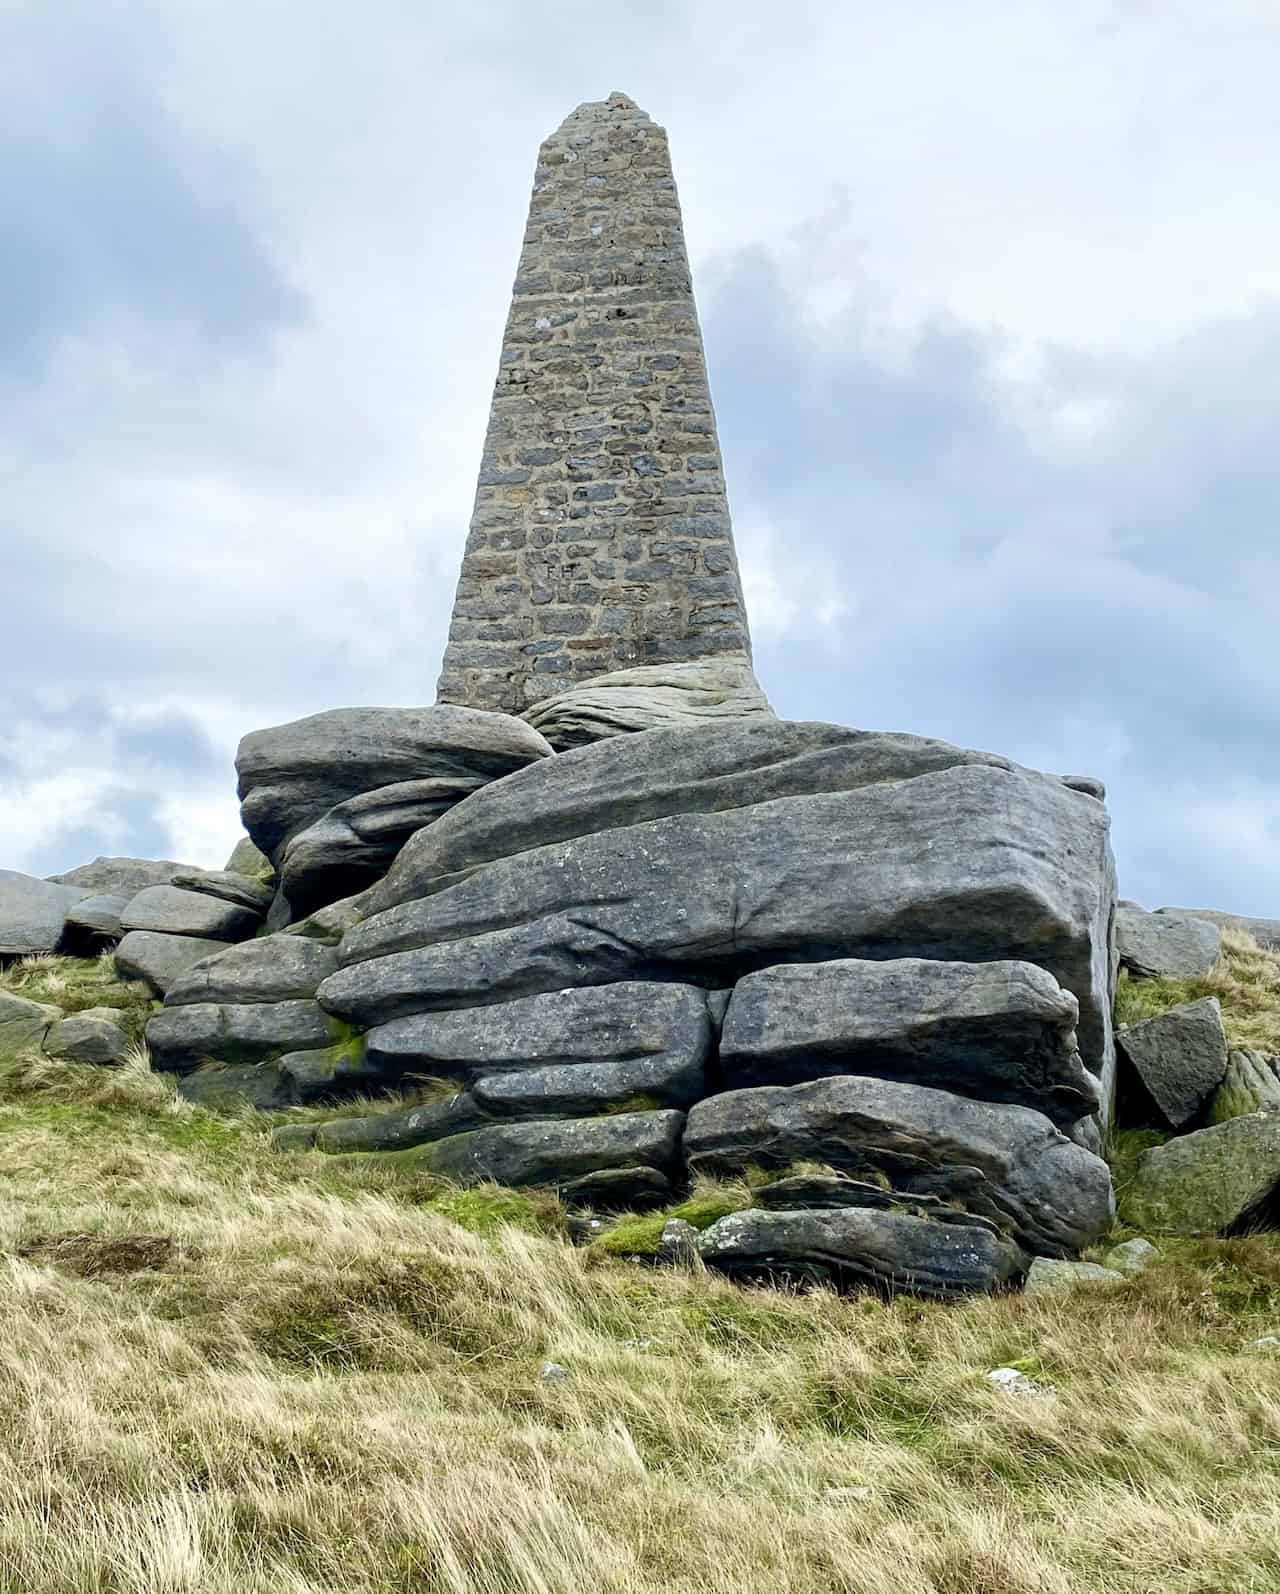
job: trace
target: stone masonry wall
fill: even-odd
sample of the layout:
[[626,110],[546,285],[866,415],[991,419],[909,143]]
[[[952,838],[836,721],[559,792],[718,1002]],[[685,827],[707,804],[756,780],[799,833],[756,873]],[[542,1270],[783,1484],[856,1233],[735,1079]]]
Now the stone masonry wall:
[[575,110],[540,149],[527,229],[508,322],[439,690],[440,701],[515,713],[590,676],[628,667],[728,655],[750,659],[750,645],[707,376],[666,133],[623,95]]

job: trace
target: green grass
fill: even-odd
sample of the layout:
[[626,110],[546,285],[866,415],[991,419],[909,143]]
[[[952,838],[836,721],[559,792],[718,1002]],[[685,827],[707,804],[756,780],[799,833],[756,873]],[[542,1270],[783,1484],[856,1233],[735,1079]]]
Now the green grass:
[[1251,937],[1238,931],[1223,931],[1222,954],[1217,965],[1204,976],[1190,979],[1135,979],[1122,971],[1116,992],[1115,1021],[1122,1025],[1138,1023],[1180,1004],[1212,996],[1219,998],[1225,1031],[1232,1047],[1260,1049],[1270,1053],[1280,1053],[1280,954],[1261,947]]
[[23,958],[0,970],[0,989],[36,1002],[57,1006],[66,1015],[97,1007],[117,1009],[121,1024],[132,1042],[141,1042],[145,1021],[159,1006],[144,984],[119,979],[110,951],[94,958],[74,958],[39,955]]

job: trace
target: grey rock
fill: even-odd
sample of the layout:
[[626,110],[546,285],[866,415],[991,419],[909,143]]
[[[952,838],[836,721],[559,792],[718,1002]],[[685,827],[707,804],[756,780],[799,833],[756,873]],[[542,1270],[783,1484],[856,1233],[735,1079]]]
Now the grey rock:
[[274,869],[270,859],[245,835],[238,841],[224,867],[228,871],[270,884],[274,876]]
[[12,1056],[27,1050],[40,1050],[49,1026],[63,1017],[61,1009],[54,1005],[39,1003],[0,989],[0,1056]]
[[1084,1067],[1076,1045],[1077,1001],[1045,970],[1026,962],[963,963],[916,959],[850,960],[784,965],[746,976],[732,992],[721,1038],[720,1059],[727,1088],[796,1083],[836,1074],[867,1074],[943,1088],[976,1098],[1034,1106],[1063,1128],[1099,1107],[1099,1083]]
[[558,750],[614,736],[676,725],[703,725],[720,720],[773,718],[773,712],[745,658],[703,658],[685,663],[642,666],[603,673],[533,705],[523,716]]
[[[346,932],[339,951],[344,966],[319,988],[323,1005],[358,1024],[380,1024],[406,1013],[488,1004],[567,987],[656,978],[721,986],[764,965],[847,957],[1035,960],[1078,998],[1081,1053],[1106,1090],[1111,1051],[1109,934],[1114,886],[1105,808],[1046,777],[998,767],[963,765],[910,779],[817,796],[787,797],[725,812],[681,815],[544,846],[490,864],[443,891],[387,910]],[[668,736],[654,732],[560,755],[566,761]],[[489,787],[418,837],[430,836],[495,790]]]
[[1008,760],[923,738],[857,730],[824,723],[762,719],[655,730],[641,738],[623,735],[532,764],[484,790],[408,842],[385,880],[368,893],[366,916],[441,890],[484,865],[528,850],[677,815],[724,812],[782,798],[851,790],[973,763],[1013,769]]
[[272,1131],[271,1138],[273,1149],[283,1152],[307,1151],[314,1148],[317,1126],[313,1124],[300,1123],[280,1125]]
[[1119,1031],[1117,1043],[1121,1055],[1127,1060],[1169,1128],[1181,1129],[1199,1113],[1222,1082],[1227,1068],[1228,1050],[1218,998],[1210,997],[1180,1005]]
[[145,888],[133,898],[121,916],[124,931],[142,930],[232,942],[252,936],[262,919],[258,911],[203,894],[165,884]]
[[700,1235],[698,1230],[686,1220],[673,1217],[664,1224],[655,1259],[662,1264],[688,1267],[697,1264],[701,1261],[699,1247]]
[[1252,936],[1263,948],[1280,949],[1280,919],[1243,916],[1210,909],[1186,908],[1162,908],[1155,911],[1161,915],[1179,915],[1205,920],[1218,926],[1220,930],[1233,930]]
[[803,1209],[828,1210],[853,1206],[902,1211],[944,1222],[987,1228],[992,1233],[1000,1233],[1000,1225],[990,1219],[949,1204],[935,1195],[913,1194],[836,1174],[798,1173],[768,1182],[754,1190],[755,1204],[761,1208],[794,1210]]
[[335,1039],[329,1019],[313,1000],[237,1005],[197,1004],[164,1008],[147,1022],[146,1037],[156,1069],[186,1074],[209,1060],[232,1064],[249,1064],[273,1059],[291,1051],[325,1047]]
[[1210,1101],[1207,1117],[1210,1124],[1224,1122],[1230,1118],[1262,1110],[1280,1109],[1280,1081],[1276,1069],[1277,1059],[1257,1050],[1235,1049],[1229,1051],[1227,1066],[1222,1082]]
[[169,988],[190,969],[209,957],[227,952],[227,943],[220,940],[140,930],[128,932],[115,949],[114,960],[116,971],[123,979],[143,981],[157,996],[163,997]]
[[359,895],[334,902],[279,931],[280,934],[307,937],[336,947],[346,931],[361,921],[363,897]]
[[79,1013],[63,1018],[51,1024],[44,1037],[43,1048],[46,1055],[59,1060],[98,1065],[116,1065],[123,1061],[129,1049],[129,1039],[122,1027],[111,1019],[87,1013]]
[[13,957],[52,952],[59,948],[63,938],[66,916],[79,902],[96,893],[90,887],[54,883],[14,871],[0,870],[0,956]]
[[[368,1031],[368,1056],[388,1075],[411,1072],[476,1079],[503,1071],[567,1069],[564,1081],[546,1080],[547,1089],[586,1091],[594,1100],[610,1100],[609,1089],[631,1094],[625,1079],[643,1077],[646,1064],[673,1094],[699,1093],[702,1069],[713,1034],[703,991],[681,984],[622,982],[605,986],[560,990],[485,1007],[406,1016]],[[567,1075],[583,1071],[582,1081],[575,1084]]]
[[552,752],[548,743],[526,723],[507,715],[445,705],[418,708],[352,708],[327,711],[297,721],[251,733],[242,739],[236,759],[242,820],[256,847],[277,862],[287,841],[342,802],[377,788],[414,780],[480,776],[496,779]]
[[337,900],[361,891],[381,878],[408,839],[491,779],[485,775],[453,775],[439,778],[400,782],[363,793],[340,803],[286,842],[280,861],[280,887],[292,917],[304,916]]
[[1027,1294],[1045,1294],[1070,1289],[1081,1285],[1111,1287],[1124,1283],[1125,1275],[1120,1271],[1088,1262],[1035,1257],[1024,1281]]
[[204,870],[200,871],[183,871],[176,874],[171,883],[175,887],[205,895],[250,909],[260,916],[270,907],[274,894],[271,886],[233,871]]
[[1254,1227],[1275,1227],[1280,1168],[1280,1112],[1268,1111],[1233,1118],[1224,1123],[1181,1136],[1145,1152],[1132,1179],[1120,1192],[1120,1214],[1129,1225],[1154,1233],[1207,1234],[1242,1231]]
[[255,1064],[218,1064],[202,1067],[180,1078],[177,1085],[179,1096],[212,1111],[235,1111],[247,1108],[270,1110],[293,1105],[291,1085],[273,1062],[262,1062]]
[[315,1142],[318,1149],[332,1153],[399,1151],[486,1127],[490,1121],[466,1092],[451,1097],[419,1104],[411,1108],[331,1121],[318,1127]]
[[817,1162],[910,1195],[932,1196],[997,1223],[1028,1252],[1059,1256],[1080,1250],[1109,1228],[1114,1215],[1109,1169],[1103,1161],[1063,1136],[1044,1115],[1024,1107],[977,1102],[922,1086],[853,1076],[828,1078],[804,1085],[731,1091],[707,1099],[691,1108],[683,1144],[690,1172],[729,1176],[751,1166],[785,1168],[796,1162]]
[[673,1110],[604,1116],[599,1118],[505,1124],[460,1134],[391,1155],[435,1175],[466,1185],[489,1181],[511,1186],[565,1184],[604,1169],[649,1166],[668,1173],[677,1164],[683,1114]]
[[1063,774],[1056,777],[1068,788],[1089,796],[1099,801],[1105,801],[1107,793],[1105,783],[1097,777],[1071,774]]
[[1121,965],[1138,977],[1192,978],[1207,973],[1219,959],[1222,935],[1217,926],[1205,920],[1174,912],[1148,913],[1132,904],[1124,903],[1117,906],[1116,919],[1117,948]]
[[69,909],[66,915],[63,943],[69,947],[89,949],[107,942],[120,940],[124,933],[120,917],[130,901],[129,897],[123,895],[101,894],[83,898]]
[[711,1225],[699,1238],[699,1252],[706,1265],[732,1275],[831,1282],[842,1288],[871,1287],[887,1292],[908,1291],[933,1299],[994,1290],[1019,1277],[1027,1262],[1015,1244],[982,1228],[947,1226],[902,1213],[856,1208],[827,1211],[769,1211],[750,1209],[731,1214]]
[[1248,1343],[1245,1349],[1253,1353],[1269,1355],[1280,1353],[1280,1335],[1264,1335]]
[[1104,1266],[1127,1276],[1135,1276],[1143,1271],[1159,1257],[1159,1251],[1151,1242],[1142,1237],[1135,1237],[1110,1249],[1104,1259]]
[[149,886],[169,884],[177,873],[197,871],[197,866],[169,860],[153,860],[125,857],[100,856],[91,862],[50,878],[63,884],[85,888],[85,895],[94,894],[122,895],[130,898]]
[[212,957],[205,958],[172,982],[165,996],[166,1006],[206,1003],[233,1004],[268,1003],[312,997],[321,980],[337,967],[337,951],[324,943],[300,937],[275,934],[225,948]]
[[1032,1380],[1017,1368],[1001,1367],[986,1373],[986,1380],[1003,1393],[1017,1398],[1049,1400],[1056,1398],[1056,1391],[1052,1386]]
[[495,1118],[575,1117],[628,1108],[685,1107],[705,1093],[701,1060],[690,1061],[668,1054],[607,1062],[553,1065],[478,1076],[470,1088],[478,1105]]
[[293,1082],[293,1099],[299,1104],[336,1101],[360,1093],[379,1093],[388,1082],[367,1060],[362,1040],[343,1039],[327,1047],[311,1048],[286,1053],[277,1059],[279,1070]]
[[540,1373],[540,1380],[545,1383],[550,1382],[560,1382],[568,1380],[570,1376],[569,1370],[561,1364],[548,1360],[543,1363]]
[[589,1208],[606,1213],[630,1210],[641,1211],[668,1204],[673,1199],[674,1191],[670,1177],[653,1168],[638,1166],[598,1170],[570,1181],[560,1187],[560,1198],[570,1208]]

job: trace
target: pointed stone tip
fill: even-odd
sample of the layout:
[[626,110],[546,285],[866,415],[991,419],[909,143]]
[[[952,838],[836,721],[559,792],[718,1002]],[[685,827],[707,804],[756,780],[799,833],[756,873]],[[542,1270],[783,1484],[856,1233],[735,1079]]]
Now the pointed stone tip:
[[575,108],[565,120],[565,125],[580,121],[600,121],[611,115],[624,115],[649,120],[648,116],[630,96],[614,89],[605,100],[584,102]]

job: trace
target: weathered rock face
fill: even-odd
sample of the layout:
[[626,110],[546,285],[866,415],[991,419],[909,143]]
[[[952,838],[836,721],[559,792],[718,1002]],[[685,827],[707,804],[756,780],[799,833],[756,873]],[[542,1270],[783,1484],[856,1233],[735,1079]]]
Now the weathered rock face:
[[0,990],[0,1056],[11,1056],[29,1049],[39,1050],[50,1026],[62,1017],[61,1010],[55,1006],[37,1002]]
[[609,737],[673,725],[713,722],[717,720],[772,719],[774,715],[748,664],[730,659],[705,659],[682,664],[646,666],[597,675],[569,690],[538,702],[523,716],[559,750]]
[[159,885],[145,888],[132,898],[119,918],[124,932],[139,930],[233,942],[252,936],[261,922],[261,911],[203,893],[181,889],[171,885]]
[[207,958],[227,952],[227,942],[212,939],[142,930],[127,933],[114,950],[114,964],[121,978],[143,981],[157,996],[163,997],[171,986],[187,971]]
[[339,1030],[313,1000],[303,1000],[239,1005],[202,1003],[168,1007],[148,1020],[146,1035],[154,1066],[161,1071],[187,1073],[209,1061],[244,1064],[275,1060],[288,1051],[325,1047],[342,1036]]
[[999,961],[981,964],[905,959],[882,961],[853,960],[785,965],[745,976],[732,991],[721,1039],[720,1062],[726,1088],[797,1083],[829,1075],[857,1073],[924,1084],[991,1101],[1008,1101],[1036,1107],[1064,1127],[1098,1109],[1098,1081],[1083,1067],[1076,1044],[1077,1001],[1044,970],[1032,964]]
[[1186,1134],[1145,1153],[1132,1180],[1121,1194],[1121,1216],[1132,1226],[1150,1232],[1182,1234],[1214,1234],[1252,1225],[1274,1226],[1280,1174],[1280,1112],[1268,1111],[1235,1117],[1219,1125]]
[[1229,1051],[1227,1066],[1222,1082],[1212,1098],[1207,1116],[1210,1123],[1221,1123],[1231,1118],[1259,1111],[1280,1109],[1280,1079],[1277,1075],[1277,1059],[1256,1050],[1238,1049]]
[[90,887],[50,882],[14,871],[0,870],[0,957],[16,957],[52,951],[59,947],[64,931],[66,915],[81,900],[97,893]]
[[1226,913],[1218,910],[1187,908],[1162,908],[1155,911],[1159,916],[1174,915],[1207,921],[1216,925],[1221,930],[1235,930],[1250,935],[1263,946],[1280,949],[1280,919],[1251,917]]
[[101,856],[91,862],[50,878],[62,884],[86,888],[84,894],[105,894],[132,897],[149,886],[170,884],[178,873],[200,872],[196,866],[173,861]]
[[690,1170],[728,1176],[754,1164],[767,1168],[817,1161],[861,1179],[884,1179],[903,1193],[937,1196],[955,1207],[989,1218],[1028,1252],[1057,1256],[1076,1251],[1106,1231],[1114,1215],[1109,1171],[1101,1159],[1062,1136],[1044,1115],[1022,1107],[973,1102],[942,1090],[849,1075],[798,1086],[731,1091],[706,1099],[691,1109],[683,1145]]
[[248,909],[261,917],[269,907],[274,894],[271,887],[262,882],[233,871],[208,870],[204,871],[185,871],[176,873],[171,883],[176,888],[204,895]]
[[[253,733],[242,739],[237,757],[242,820],[251,838],[277,869],[287,868],[289,887],[300,894],[298,907],[283,889],[268,923],[273,929],[359,889],[384,868],[418,816],[424,824],[483,782],[501,777],[551,753],[550,745],[526,723],[510,716],[438,704],[427,708],[357,708],[330,711]],[[385,788],[398,788],[387,798],[373,796]]]
[[1013,771],[1009,760],[920,737],[856,730],[820,722],[759,720],[662,729],[577,748],[520,770],[469,798],[465,809],[446,816],[408,842],[385,880],[366,894],[365,916],[441,891],[483,865],[533,849],[672,816],[724,812],[787,797],[820,795],[906,780],[972,763]]
[[1107,1086],[1110,1063],[1110,925],[1113,885],[1105,812],[1096,801],[1029,772],[963,764],[917,778],[703,814],[685,814],[541,847],[493,862],[444,890],[379,914],[345,934],[339,953],[344,966],[320,986],[319,999],[329,1010],[362,1026],[408,1013],[489,1004],[543,991],[633,979],[684,980],[719,986],[776,963],[911,956],[972,961],[1034,959],[1078,998],[1081,1051]]
[[1228,1049],[1218,998],[1212,997],[1180,1005],[1119,1031],[1118,1046],[1169,1127],[1181,1129],[1199,1114],[1225,1077]]
[[72,906],[66,914],[62,943],[72,954],[88,954],[119,940],[125,934],[119,918],[128,906],[130,898],[122,895],[101,894],[87,897]]
[[196,964],[171,982],[165,994],[166,1007],[196,1003],[271,1003],[312,997],[320,981],[337,967],[336,951],[325,944],[301,937],[279,935],[260,938],[225,950]]
[[1166,910],[1150,914],[1131,903],[1120,903],[1116,913],[1117,949],[1121,965],[1137,977],[1191,978],[1207,973],[1218,960],[1221,947],[1221,933],[1217,926],[1205,920]]
[[96,1065],[113,1065],[123,1061],[128,1050],[128,1038],[114,1016],[100,1010],[70,1015],[51,1024],[44,1038],[43,1047],[45,1054],[56,1059]]
[[571,685],[619,668],[727,656],[749,663],[750,645],[708,384],[666,134],[626,97],[615,93],[608,101],[580,106],[542,146],[439,688],[440,700],[516,712]]
[[1014,1243],[979,1226],[943,1225],[904,1213],[860,1208],[832,1210],[744,1210],[718,1220],[699,1236],[696,1247],[705,1264],[730,1275],[859,1285],[938,1298],[974,1292],[988,1292],[1014,1280],[1026,1271],[1027,1260]]

